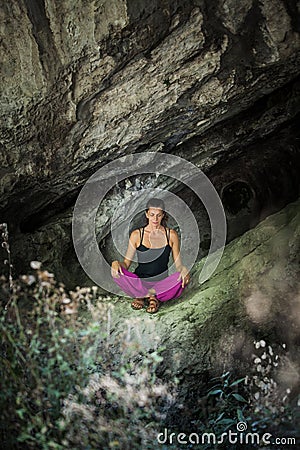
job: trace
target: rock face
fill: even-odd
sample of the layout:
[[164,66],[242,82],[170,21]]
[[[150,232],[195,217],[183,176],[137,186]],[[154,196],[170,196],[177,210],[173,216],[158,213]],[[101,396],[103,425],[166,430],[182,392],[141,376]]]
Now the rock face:
[[299,375],[300,301],[300,259],[299,255],[300,237],[300,201],[298,200],[275,214],[271,215],[254,228],[233,241],[226,246],[221,262],[212,278],[200,286],[198,280],[203,264],[202,260],[195,266],[192,275],[192,282],[181,299],[175,299],[164,303],[157,314],[147,317],[145,310],[132,312],[129,299],[113,299],[112,320],[111,326],[113,334],[125,329],[128,318],[136,317],[136,322],[131,330],[132,339],[136,339],[149,349],[155,349],[162,345],[164,349],[164,360],[161,367],[161,373],[168,378],[176,376],[180,379],[181,393],[185,404],[191,403],[193,412],[197,410],[197,396],[204,393],[202,382],[209,373],[219,374],[227,370],[237,370],[241,375],[249,374],[254,350],[253,341],[263,339],[269,344],[286,344],[288,349],[285,366],[280,369],[278,376],[281,386],[294,390],[299,388]]
[[[213,181],[225,205],[229,227],[229,240],[247,230],[268,214],[299,197],[299,145],[299,11],[295,1],[271,0],[173,1],[169,0],[148,2],[141,0],[84,1],[10,0],[1,9],[1,103],[0,206],[1,221],[8,221],[12,240],[14,265],[17,274],[33,258],[39,258],[71,285],[87,280],[76,261],[71,239],[72,208],[83,183],[100,167],[121,155],[150,150],[171,153],[189,160],[206,172]],[[124,197],[113,192],[111,200],[102,205],[102,219],[97,232],[100,245],[109,240],[110,206],[117,207]],[[198,220],[209,241],[209,228],[201,208],[183,186],[170,181],[167,186],[191,204]]]

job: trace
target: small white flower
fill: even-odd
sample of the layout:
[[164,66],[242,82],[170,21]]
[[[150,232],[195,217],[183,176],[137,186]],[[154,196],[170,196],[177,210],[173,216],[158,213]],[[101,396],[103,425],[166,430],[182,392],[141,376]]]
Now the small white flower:
[[73,314],[77,312],[74,308],[66,307],[64,311],[65,314]]
[[36,269],[37,269],[37,270],[41,268],[42,263],[38,261],[31,261],[30,264],[31,268]]
[[260,345],[261,347],[265,347],[266,346],[266,342],[264,340],[260,340]]
[[44,275],[48,277],[49,278],[54,278],[54,274],[53,273],[49,273],[46,269],[46,271],[44,271]]
[[259,385],[262,390],[266,390],[267,386],[267,384],[265,384],[262,380]]
[[28,285],[31,285],[36,282],[36,278],[32,275],[29,275],[28,278],[28,282],[27,280]]

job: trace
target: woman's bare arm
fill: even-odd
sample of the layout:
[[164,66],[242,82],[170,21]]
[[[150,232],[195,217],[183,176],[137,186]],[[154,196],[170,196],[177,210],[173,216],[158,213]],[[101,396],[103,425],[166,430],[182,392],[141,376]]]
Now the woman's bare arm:
[[179,238],[177,232],[174,230],[170,230],[170,243],[172,250],[172,254],[175,265],[177,270],[180,271],[182,267],[182,263],[180,253],[180,247]]
[[129,240],[128,246],[123,262],[117,261],[117,260],[112,262],[111,269],[111,273],[114,278],[119,278],[119,273],[123,274],[122,268],[128,269],[129,268],[131,264],[136,251],[136,249],[138,242],[139,234],[139,230],[134,230],[131,234]]
[[174,230],[170,230],[170,243],[172,250],[172,254],[175,265],[178,272],[180,272],[180,276],[179,276],[178,280],[182,279],[182,287],[184,287],[184,285],[188,283],[189,279],[189,275],[188,270],[182,263],[181,257],[180,254],[180,244],[178,235],[176,231]]

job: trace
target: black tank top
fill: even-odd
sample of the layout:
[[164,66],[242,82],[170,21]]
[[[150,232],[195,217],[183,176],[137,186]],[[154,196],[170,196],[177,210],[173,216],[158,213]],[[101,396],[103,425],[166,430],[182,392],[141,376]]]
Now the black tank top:
[[153,277],[151,281],[158,281],[163,279],[168,276],[168,265],[171,248],[169,244],[169,236],[165,227],[164,227],[168,243],[165,247],[157,248],[149,248],[142,244],[144,233],[144,226],[140,232],[141,239],[140,241],[140,245],[136,248],[138,261],[138,265],[134,273],[142,278],[146,278]]

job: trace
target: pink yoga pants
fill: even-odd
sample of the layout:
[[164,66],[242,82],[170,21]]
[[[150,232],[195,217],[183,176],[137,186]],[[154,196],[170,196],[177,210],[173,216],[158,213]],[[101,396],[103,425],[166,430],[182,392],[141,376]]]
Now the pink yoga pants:
[[180,273],[176,272],[164,279],[159,281],[145,281],[141,279],[135,274],[123,268],[122,267],[123,275],[119,273],[120,277],[118,278],[113,278],[117,285],[128,295],[134,298],[142,298],[147,296],[150,288],[154,289],[156,294],[155,294],[157,299],[162,302],[179,297],[183,291],[182,284],[182,279],[178,280]]

